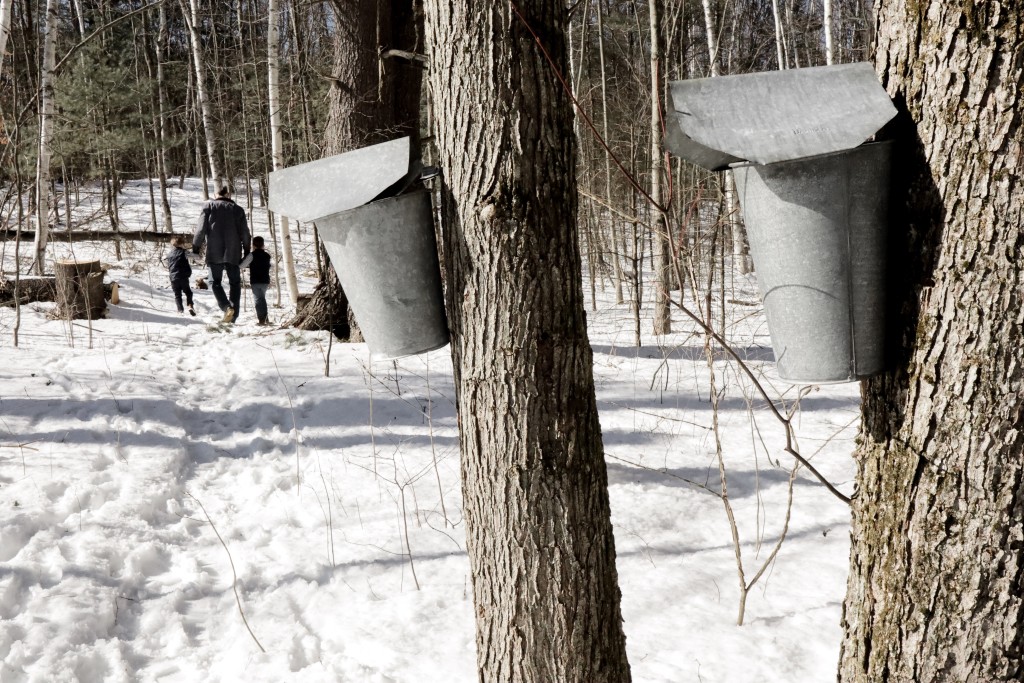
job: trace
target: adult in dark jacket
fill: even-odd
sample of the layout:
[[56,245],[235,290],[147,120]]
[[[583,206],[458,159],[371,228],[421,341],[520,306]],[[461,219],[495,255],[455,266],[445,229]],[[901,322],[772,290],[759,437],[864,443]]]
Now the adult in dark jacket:
[[[217,197],[204,205],[199,218],[193,242],[193,252],[198,254],[206,242],[206,261],[210,271],[211,288],[219,306],[224,313],[223,322],[233,322],[237,320],[240,305],[241,283],[239,263],[250,252],[250,234],[244,210],[231,199],[229,188],[225,186],[220,189]],[[230,294],[226,297],[221,281],[223,273],[227,274]]]

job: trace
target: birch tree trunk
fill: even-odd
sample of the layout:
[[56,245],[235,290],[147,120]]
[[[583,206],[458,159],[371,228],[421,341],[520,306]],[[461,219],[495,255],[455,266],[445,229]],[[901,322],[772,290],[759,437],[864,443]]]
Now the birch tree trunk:
[[1024,680],[1024,303],[1024,187],[1020,174],[1024,136],[1024,64],[1024,6],[1017,3],[882,0],[878,8],[876,65],[900,110],[894,168],[895,250],[893,347],[899,355],[895,370],[865,383],[856,495],[853,510],[851,561],[844,615],[839,680],[845,683],[908,682],[988,683]]
[[651,170],[652,228],[655,232],[657,251],[656,291],[653,333],[660,335],[671,333],[671,296],[672,274],[671,261],[672,255],[665,212],[662,208],[662,177],[664,172],[661,124],[661,28],[659,0],[649,0],[650,55],[651,67],[651,125],[650,134]]
[[477,4],[427,0],[425,7],[431,98],[438,126],[437,143],[446,184],[442,191],[447,292],[459,419],[468,552],[472,569],[480,681],[624,683],[631,680],[622,629],[605,465],[593,383],[592,355],[586,331],[578,236],[573,117],[570,102],[527,26],[535,31],[561,73],[566,73],[566,11],[562,0],[526,0]]
[[166,5],[162,2],[158,9],[158,31],[154,43],[156,59],[155,71],[159,118],[158,131],[159,142],[158,149],[158,161],[160,173],[161,203],[165,229],[168,233],[173,231],[173,222],[167,190],[168,179],[167,160],[167,148],[169,143],[167,129],[167,106],[166,83],[164,75],[164,47],[167,42],[168,34]]
[[[622,255],[619,251],[619,221],[611,209],[614,205],[611,184],[612,173],[611,152],[606,148],[604,152],[605,166],[605,199],[607,206],[603,212],[607,213],[610,226],[610,246],[609,255],[612,262],[615,293],[615,303],[620,304],[624,303],[623,282]],[[603,6],[604,0],[597,0],[597,31],[600,66],[602,109],[602,135],[606,145],[610,146],[609,127],[606,59],[604,41],[604,19]]]
[[714,18],[711,6],[711,0],[702,0],[703,11],[704,15],[709,57],[710,73],[711,77],[716,77],[720,75],[719,60],[718,54],[719,50],[718,39],[715,26]]
[[7,42],[10,34],[13,0],[0,0],[0,76],[3,72],[3,64],[5,59]]
[[200,111],[210,175],[216,193],[223,184],[223,180],[217,159],[216,146],[216,134],[214,129],[210,98],[206,85],[204,49],[199,31],[199,19],[198,0],[189,0],[189,8],[184,7],[184,0],[181,0],[183,14],[188,25],[195,78],[195,94]]
[[[753,271],[753,266],[747,245],[747,239],[744,225],[740,218],[736,196],[737,196],[734,175],[730,169],[722,172],[721,179],[725,205],[725,220],[731,239],[734,263],[742,275]],[[716,25],[712,11],[710,0],[703,0],[703,8],[709,55],[711,77],[721,76],[719,61],[719,43]]]
[[55,54],[58,26],[58,0],[47,0],[42,67],[40,77],[40,108],[39,147],[36,185],[37,199],[36,205],[37,217],[37,227],[34,246],[34,271],[42,275],[45,267],[45,249],[47,244],[49,231],[49,195],[51,180],[50,171],[52,124],[54,112],[54,76]]
[[832,65],[834,57],[833,48],[833,34],[832,30],[833,14],[832,0],[823,0],[823,23],[825,46],[826,65]]
[[779,0],[772,0],[772,5],[774,24],[778,66],[779,71],[788,67],[786,56],[785,43],[783,24],[779,7]]
[[[273,170],[278,170],[284,167],[283,138],[281,127],[279,75],[280,38],[279,23],[279,0],[268,0],[268,95],[270,120]],[[283,264],[286,281],[293,306],[298,302],[299,295],[288,218],[281,215],[279,222],[282,245]]]

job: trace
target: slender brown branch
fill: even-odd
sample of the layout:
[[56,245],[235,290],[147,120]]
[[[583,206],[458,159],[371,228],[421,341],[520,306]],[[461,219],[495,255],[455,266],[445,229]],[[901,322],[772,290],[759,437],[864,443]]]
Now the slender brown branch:
[[203,512],[215,534],[227,553],[233,576],[232,586],[236,599],[236,603],[245,627],[261,652],[265,653],[266,651],[260,643],[251,628],[247,620],[243,610],[241,600],[237,588],[238,579],[234,563],[229,549],[202,503],[193,495],[186,491],[186,495],[193,499]]
[[713,495],[722,499],[722,494],[706,485],[673,473],[665,469],[654,468],[613,455],[605,450],[605,456],[614,460],[642,469],[659,474],[677,479]]

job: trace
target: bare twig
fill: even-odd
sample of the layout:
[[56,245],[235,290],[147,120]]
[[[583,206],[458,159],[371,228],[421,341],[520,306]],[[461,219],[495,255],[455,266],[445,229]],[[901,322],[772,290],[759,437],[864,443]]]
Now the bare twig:
[[237,588],[238,579],[234,563],[229,548],[219,533],[210,516],[201,502],[193,495],[186,491],[186,495],[193,499],[203,512],[210,525],[221,544],[227,553],[233,577],[232,584],[237,606],[245,627],[261,652],[265,653],[266,651],[260,643],[251,628],[246,618]]
[[300,453],[299,440],[299,435],[293,402],[278,365],[273,350],[268,348],[278,376],[279,381],[285,393],[291,415],[293,426],[293,440],[295,448],[296,466],[296,486],[297,494],[301,489]]
[[712,489],[708,486],[682,476],[673,473],[664,468],[654,468],[613,455],[605,450],[605,456],[614,460],[642,469],[659,474],[677,479],[713,495],[717,497],[721,498],[721,493]]

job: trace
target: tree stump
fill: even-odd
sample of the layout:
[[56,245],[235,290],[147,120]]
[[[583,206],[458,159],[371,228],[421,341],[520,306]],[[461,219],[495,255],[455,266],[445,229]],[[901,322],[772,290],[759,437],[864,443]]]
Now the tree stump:
[[56,319],[96,319],[102,317],[106,310],[105,295],[103,284],[103,272],[99,260],[88,261],[67,260],[56,262],[55,266],[57,301],[57,306],[51,316]]
[[303,330],[329,330],[340,340],[352,343],[364,342],[363,337],[333,267],[328,267],[327,278],[319,283],[312,294],[301,297],[296,314],[286,325]]

